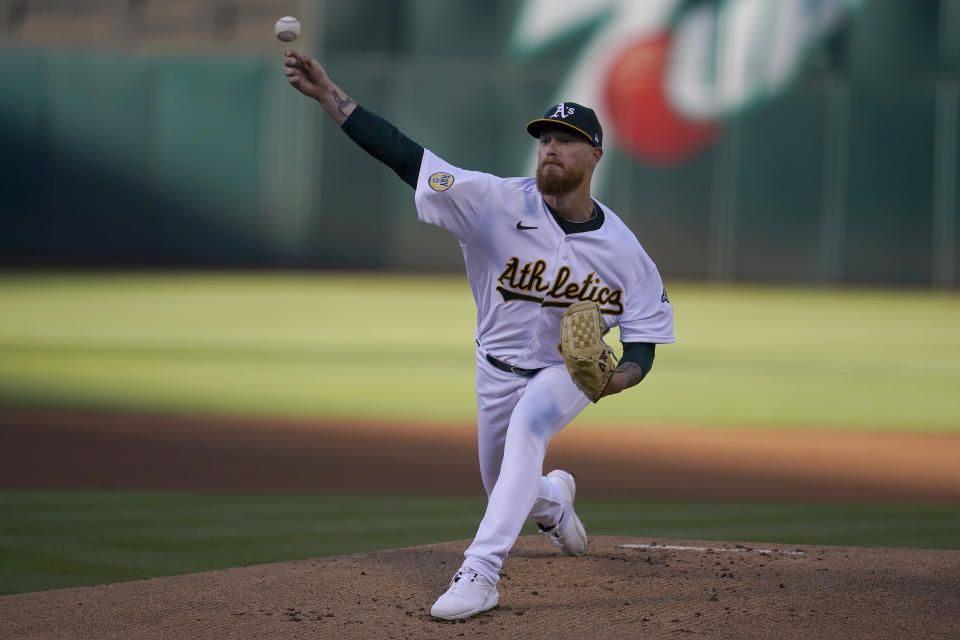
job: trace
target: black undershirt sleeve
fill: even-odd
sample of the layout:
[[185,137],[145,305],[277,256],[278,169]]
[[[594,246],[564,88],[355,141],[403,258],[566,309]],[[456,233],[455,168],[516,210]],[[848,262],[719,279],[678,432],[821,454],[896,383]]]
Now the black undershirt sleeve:
[[640,342],[638,343],[622,343],[623,347],[623,353],[620,359],[619,364],[626,362],[632,362],[638,365],[641,369],[643,373],[641,380],[647,375],[652,368],[655,355],[655,343],[650,343]]
[[400,178],[412,187],[416,188],[424,150],[422,146],[411,140],[385,119],[359,105],[355,109],[345,121],[342,126],[343,131],[364,150],[394,170]]

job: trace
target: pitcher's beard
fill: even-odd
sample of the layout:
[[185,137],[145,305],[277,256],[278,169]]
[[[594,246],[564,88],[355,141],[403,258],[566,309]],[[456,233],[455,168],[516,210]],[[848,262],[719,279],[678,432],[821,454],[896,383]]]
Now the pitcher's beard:
[[[537,187],[542,194],[552,196],[561,196],[573,192],[583,182],[585,175],[585,170],[582,166],[578,169],[570,169],[562,168],[557,165],[539,165],[536,174]],[[557,170],[545,171],[546,166],[555,166]]]

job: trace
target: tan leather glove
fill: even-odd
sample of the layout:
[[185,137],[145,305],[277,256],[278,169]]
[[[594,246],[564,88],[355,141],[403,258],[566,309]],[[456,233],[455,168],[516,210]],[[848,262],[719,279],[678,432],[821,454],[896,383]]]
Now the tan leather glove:
[[561,320],[561,339],[560,346],[564,361],[572,379],[579,389],[593,402],[597,402],[613,375],[616,365],[612,350],[603,342],[603,328],[599,306],[594,301],[574,303],[564,313]]

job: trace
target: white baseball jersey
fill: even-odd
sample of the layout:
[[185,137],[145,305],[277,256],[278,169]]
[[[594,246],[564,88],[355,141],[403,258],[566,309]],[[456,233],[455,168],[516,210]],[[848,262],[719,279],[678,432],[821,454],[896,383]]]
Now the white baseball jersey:
[[568,234],[561,229],[546,206],[533,178],[500,178],[491,174],[456,168],[425,149],[415,194],[419,219],[452,232],[460,242],[469,281],[478,310],[476,336],[481,349],[516,367],[539,368],[563,361],[558,349],[561,314],[569,304],[586,300],[598,302],[606,329],[619,325],[621,342],[674,343],[673,312],[657,269],[632,232],[611,210],[599,203],[606,219],[601,227],[593,231]]

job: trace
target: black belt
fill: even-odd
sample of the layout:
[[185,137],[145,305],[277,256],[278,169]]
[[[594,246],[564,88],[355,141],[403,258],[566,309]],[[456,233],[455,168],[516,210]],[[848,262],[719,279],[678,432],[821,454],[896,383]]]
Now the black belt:
[[532,369],[528,369],[512,366],[487,353],[486,357],[487,361],[500,370],[517,375],[527,377],[532,376],[541,370],[543,368]]

